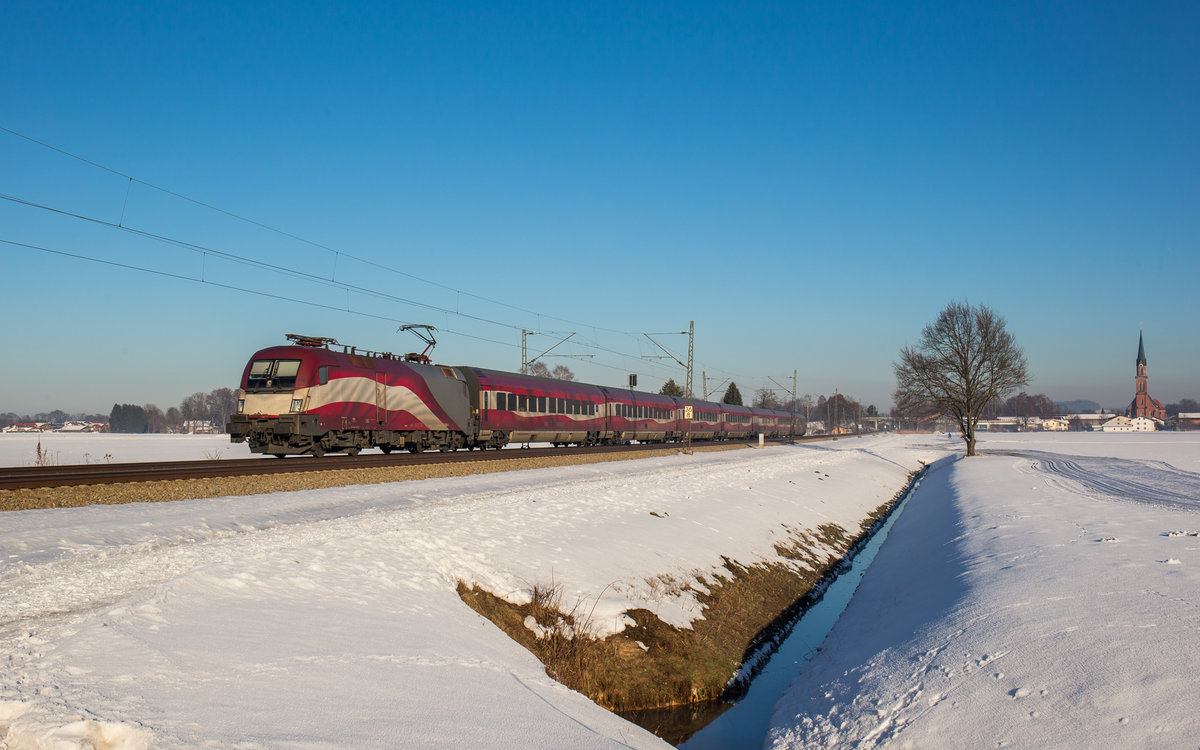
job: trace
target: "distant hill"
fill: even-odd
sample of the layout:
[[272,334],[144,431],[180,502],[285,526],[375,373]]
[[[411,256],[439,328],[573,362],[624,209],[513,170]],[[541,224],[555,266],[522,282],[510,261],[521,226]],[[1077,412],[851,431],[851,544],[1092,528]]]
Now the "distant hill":
[[1080,414],[1096,412],[1101,409],[1100,404],[1094,401],[1083,399],[1073,400],[1055,403],[1061,414]]

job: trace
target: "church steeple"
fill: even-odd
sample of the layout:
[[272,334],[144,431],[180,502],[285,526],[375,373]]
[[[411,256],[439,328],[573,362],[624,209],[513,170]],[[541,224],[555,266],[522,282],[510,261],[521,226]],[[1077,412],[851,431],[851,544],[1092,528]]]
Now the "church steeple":
[[1166,418],[1166,413],[1160,402],[1152,398],[1148,392],[1148,385],[1147,362],[1144,346],[1143,335],[1139,329],[1139,340],[1138,353],[1136,361],[1135,390],[1135,397],[1127,411],[1128,417],[1148,417],[1154,419],[1162,420]]

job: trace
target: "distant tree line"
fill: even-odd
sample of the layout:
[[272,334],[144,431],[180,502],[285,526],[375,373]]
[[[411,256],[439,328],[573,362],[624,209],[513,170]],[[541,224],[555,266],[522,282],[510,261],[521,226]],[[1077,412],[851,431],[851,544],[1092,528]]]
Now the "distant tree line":
[[209,393],[197,392],[185,398],[178,407],[169,407],[165,412],[154,404],[136,405],[115,403],[108,418],[110,432],[129,433],[159,433],[183,431],[188,423],[209,422],[219,430],[223,430],[230,416],[236,411],[237,405],[236,391],[229,388],[218,388]]
[[1176,416],[1181,413],[1200,413],[1200,403],[1196,400],[1188,398],[1184,398],[1179,403],[1170,403],[1163,406],[1168,416]]
[[68,421],[105,422],[107,418],[104,414],[70,413],[60,410],[53,411],[22,415],[12,412],[0,413],[0,429],[19,423],[43,423],[60,424]]

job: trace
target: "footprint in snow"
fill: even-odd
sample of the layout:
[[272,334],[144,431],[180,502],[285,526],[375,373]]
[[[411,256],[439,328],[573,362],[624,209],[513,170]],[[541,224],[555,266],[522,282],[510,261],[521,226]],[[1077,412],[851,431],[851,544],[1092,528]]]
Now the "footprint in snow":
[[1115,543],[1119,541],[1116,537],[1104,537],[1096,541],[1103,543]]
[[1169,558],[1166,560],[1159,561],[1160,563],[1170,565],[1181,565],[1182,561],[1178,559],[1174,558]]

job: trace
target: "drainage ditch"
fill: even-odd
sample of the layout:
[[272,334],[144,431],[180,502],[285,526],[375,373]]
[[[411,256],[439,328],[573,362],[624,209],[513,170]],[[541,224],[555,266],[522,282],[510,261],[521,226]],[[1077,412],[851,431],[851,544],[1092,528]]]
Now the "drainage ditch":
[[764,741],[774,706],[815,653],[850,601],[860,582],[924,474],[923,470],[913,478],[904,494],[887,515],[879,519],[866,537],[847,555],[844,563],[829,573],[805,599],[800,612],[756,658],[761,660],[762,666],[745,685],[734,684],[721,700],[705,704],[621,713],[625,717],[685,750],[721,750],[734,747],[760,747]]

